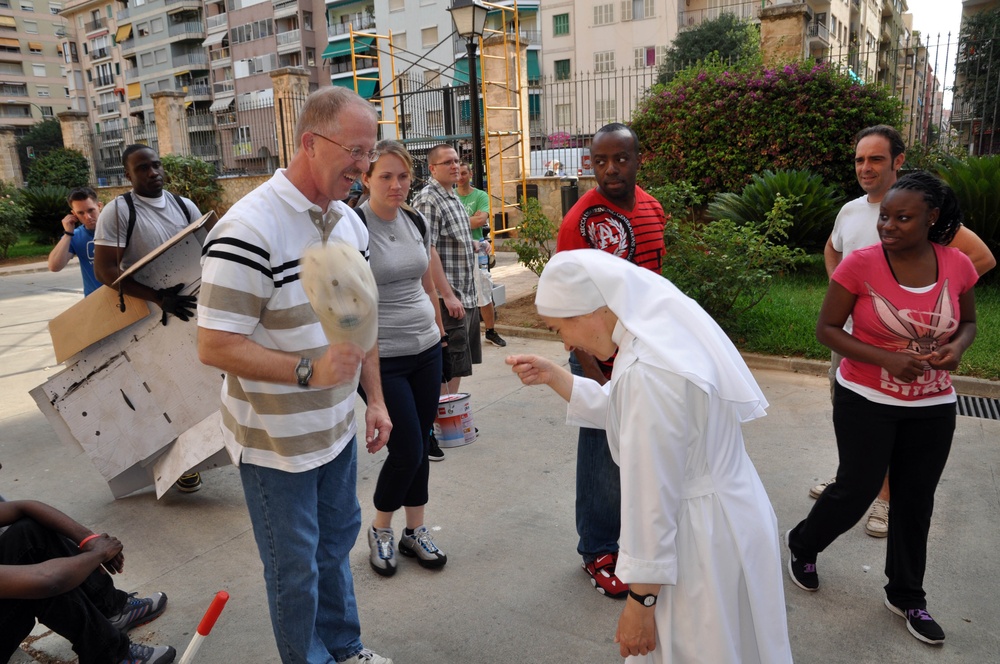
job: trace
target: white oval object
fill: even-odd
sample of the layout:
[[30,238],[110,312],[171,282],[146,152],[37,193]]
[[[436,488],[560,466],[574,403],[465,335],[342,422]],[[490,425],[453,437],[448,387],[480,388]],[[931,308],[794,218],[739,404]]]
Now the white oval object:
[[304,290],[331,344],[346,342],[355,343],[367,352],[376,344],[378,317],[377,313],[378,293],[377,285],[368,263],[357,249],[342,242],[331,242],[325,245],[317,245],[308,249],[302,258],[300,276]]

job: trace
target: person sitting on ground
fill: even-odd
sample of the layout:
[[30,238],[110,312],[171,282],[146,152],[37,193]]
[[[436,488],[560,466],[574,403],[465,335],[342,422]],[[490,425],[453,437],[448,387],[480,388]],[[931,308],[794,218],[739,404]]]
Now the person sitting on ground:
[[0,661],[8,661],[38,621],[70,641],[82,664],[169,664],[177,655],[171,646],[151,646],[131,642],[125,632],[159,617],[166,608],[167,598],[161,591],[144,598],[116,589],[109,575],[123,571],[124,559],[121,541],[106,534],[96,534],[53,507],[37,501],[0,502],[0,526],[8,526],[0,536]]
[[779,664],[792,662],[785,610],[777,521],[765,489],[745,448],[740,424],[764,416],[767,402],[732,342],[705,311],[662,276],[597,249],[558,252],[547,264],[539,280],[535,304],[545,323],[562,337],[567,349],[581,348],[599,359],[618,353],[609,382],[574,375],[553,361],[532,355],[513,355],[506,360],[525,385],[546,384],[568,402],[567,424],[606,429],[608,445],[620,476],[622,524],[616,574],[629,588],[615,637],[622,657],[647,663]]
[[67,198],[71,211],[61,221],[64,233],[48,256],[48,267],[51,272],[60,272],[75,254],[78,258],[82,277],[85,297],[101,286],[94,273],[93,263],[94,251],[94,234],[102,205],[93,189],[85,186],[71,191]]

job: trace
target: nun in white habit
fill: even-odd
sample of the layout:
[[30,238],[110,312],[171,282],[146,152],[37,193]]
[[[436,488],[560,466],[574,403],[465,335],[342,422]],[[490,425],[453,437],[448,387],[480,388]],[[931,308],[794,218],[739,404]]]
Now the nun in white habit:
[[546,384],[568,401],[567,425],[606,429],[612,455],[620,467],[622,489],[620,550],[616,574],[631,587],[614,638],[629,663],[780,664],[791,661],[784,599],[777,520],[760,479],[744,447],[740,423],[764,416],[767,402],[734,346],[713,319],[665,278],[597,249],[562,251],[550,260],[540,278],[535,301],[539,313],[570,349],[579,348],[604,359],[618,351],[610,381],[603,386],[572,374],[548,359],[514,354],[506,359],[525,385]]

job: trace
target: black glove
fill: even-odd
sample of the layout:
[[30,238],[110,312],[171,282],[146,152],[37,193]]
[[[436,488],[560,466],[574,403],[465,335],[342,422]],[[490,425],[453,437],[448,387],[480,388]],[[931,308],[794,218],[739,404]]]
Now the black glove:
[[453,377],[453,371],[451,354],[447,345],[447,336],[442,338],[442,351],[441,355],[442,359],[442,383],[448,383]]
[[172,287],[156,290],[157,302],[162,310],[161,324],[166,326],[169,313],[183,321],[187,321],[192,317],[195,310],[197,299],[195,295],[180,295],[178,292],[184,288],[184,284],[178,284]]

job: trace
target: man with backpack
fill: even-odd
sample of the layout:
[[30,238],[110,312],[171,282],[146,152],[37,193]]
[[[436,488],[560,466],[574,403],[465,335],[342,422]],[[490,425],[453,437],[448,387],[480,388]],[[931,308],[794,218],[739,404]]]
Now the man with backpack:
[[[98,219],[94,240],[94,272],[99,281],[110,287],[124,271],[202,215],[192,200],[164,190],[164,170],[158,154],[148,146],[132,144],[122,152],[125,175],[132,185],[132,190],[116,198],[104,207]],[[120,284],[120,292],[152,302],[162,311],[161,323],[166,326],[169,314],[185,322],[193,316],[196,306],[196,294],[180,294],[185,285],[181,283],[165,288],[156,289],[129,277]],[[199,473],[187,473],[177,481],[179,491],[188,493],[200,490],[202,482]]]

